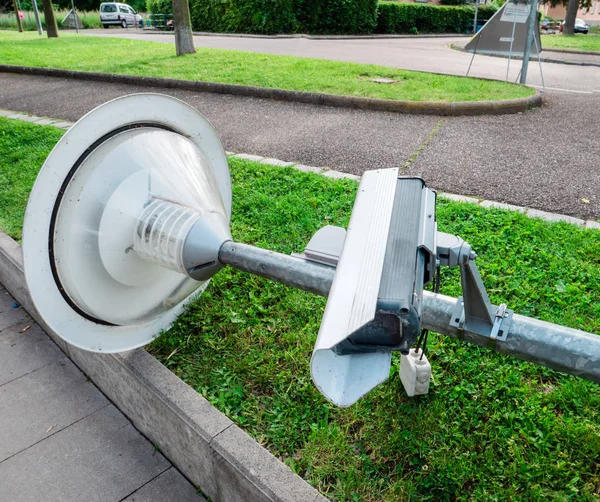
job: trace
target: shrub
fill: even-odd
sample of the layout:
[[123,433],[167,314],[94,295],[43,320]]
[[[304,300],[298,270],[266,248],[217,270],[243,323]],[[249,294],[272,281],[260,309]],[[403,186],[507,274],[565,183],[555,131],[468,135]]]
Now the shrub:
[[323,34],[365,34],[372,33],[377,25],[377,14],[378,0],[296,0],[296,15],[299,25],[299,30],[304,33]]
[[[190,6],[193,29],[197,31],[270,34],[299,32],[317,34],[350,34],[373,33],[377,23],[377,0],[191,0]],[[148,0],[150,10],[150,3],[165,0]]]
[[[420,33],[463,33],[471,30],[474,17],[474,8],[470,6],[443,6],[416,4],[383,2],[379,4],[379,14],[376,32],[382,34],[391,34],[412,33],[416,30]],[[496,7],[484,6],[479,6],[478,17],[482,22],[487,21],[496,11]]]
[[146,0],[146,9],[148,13],[155,14],[173,14],[173,7],[172,0]]
[[192,24],[194,31],[249,33],[274,34],[279,33],[291,33],[295,31],[296,25],[293,0],[192,0],[190,5]]

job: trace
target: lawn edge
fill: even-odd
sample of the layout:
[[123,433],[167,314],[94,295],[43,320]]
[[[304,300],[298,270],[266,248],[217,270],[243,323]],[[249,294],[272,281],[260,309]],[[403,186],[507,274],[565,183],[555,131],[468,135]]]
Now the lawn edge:
[[0,283],[45,331],[60,348],[129,419],[188,479],[215,502],[238,500],[252,500],[258,502],[324,502],[329,500],[291,470],[188,385],[143,349],[114,354],[101,354],[84,351],[68,344],[54,333],[35,309],[24,277],[21,246],[6,234],[0,231]]
[[326,106],[412,114],[417,114],[451,116],[512,114],[522,112],[542,105],[542,95],[537,89],[532,96],[507,100],[462,102],[400,101],[329,94],[221,83],[112,74],[48,68],[0,64],[0,72],[63,78],[141,86],[169,88],[234,95]]

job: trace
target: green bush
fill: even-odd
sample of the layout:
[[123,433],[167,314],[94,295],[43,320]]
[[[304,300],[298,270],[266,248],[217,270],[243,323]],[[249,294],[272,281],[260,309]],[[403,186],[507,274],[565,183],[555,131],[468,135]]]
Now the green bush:
[[172,0],[146,0],[146,9],[148,13],[155,14],[173,14],[173,7]]
[[449,6],[466,5],[467,4],[467,0],[440,0],[440,4],[442,5]]
[[296,23],[293,0],[195,0],[190,3],[192,26],[195,31],[216,32],[273,34],[280,33],[291,33],[296,31]]
[[[350,34],[373,33],[377,23],[377,0],[191,0],[190,5],[193,30],[197,31],[216,32],[273,34],[278,33]],[[162,2],[166,0],[148,0],[148,10],[151,10],[151,4]]]
[[296,15],[299,25],[299,31],[303,33],[324,34],[366,34],[373,33],[377,25],[377,14],[378,0],[296,0]]
[[[194,31],[221,33],[247,33],[268,34],[289,33],[330,34],[409,33],[463,33],[469,30],[473,24],[474,8],[469,6],[442,6],[389,2],[379,3],[375,0],[190,0],[191,22]],[[147,11],[154,14],[172,14],[172,0],[146,0]],[[483,21],[489,19],[497,9],[481,5],[478,16]],[[449,2],[458,2],[464,0],[443,0]]]
[[[443,6],[416,4],[384,2],[379,4],[379,14],[376,32],[382,34],[423,33],[464,33],[472,29],[474,14],[474,8],[470,6]],[[488,6],[479,6],[478,19],[485,23],[496,12],[497,8]]]

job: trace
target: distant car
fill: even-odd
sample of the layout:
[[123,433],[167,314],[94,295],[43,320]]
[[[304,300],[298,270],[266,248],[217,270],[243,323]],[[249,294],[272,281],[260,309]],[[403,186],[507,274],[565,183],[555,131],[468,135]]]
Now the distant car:
[[126,28],[129,26],[138,26],[143,29],[143,18],[131,7],[125,4],[112,2],[110,3],[102,3],[100,6],[100,19],[104,28],[107,29],[112,25],[119,26]]
[[[584,20],[578,18],[575,20],[574,29],[574,33],[578,33],[587,34],[590,28],[588,24],[586,24]],[[562,33],[563,31],[564,21],[563,21],[560,26],[560,32]]]

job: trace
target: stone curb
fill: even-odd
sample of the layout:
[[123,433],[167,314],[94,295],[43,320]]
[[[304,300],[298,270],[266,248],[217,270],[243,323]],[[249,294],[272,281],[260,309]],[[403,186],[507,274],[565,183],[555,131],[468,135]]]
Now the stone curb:
[[0,282],[19,303],[73,361],[131,421],[190,481],[214,502],[245,501],[270,502],[324,502],[328,500],[281,462],[206,400],[143,349],[116,354],[99,354],[84,351],[68,344],[54,334],[37,312],[30,298],[24,276],[20,246],[6,234],[0,232]]
[[599,58],[600,58],[600,52],[596,51],[575,50],[555,48],[548,48],[550,49],[545,49],[546,52],[552,52],[569,54],[588,55],[595,56]]
[[229,84],[124,75],[116,75],[103,73],[8,65],[0,65],[0,72],[104,82],[141,86],[148,86],[227,94],[327,106],[411,114],[441,115],[448,116],[483,115],[494,115],[518,113],[542,105],[542,94],[538,91],[532,96],[507,100],[463,102],[421,102],[389,100],[298,91]]
[[[198,32],[191,32],[195,36],[241,38],[276,39],[298,39],[321,40],[358,40],[379,39],[384,40],[388,39],[443,38],[469,38],[473,36],[469,34],[422,34],[418,35],[402,34],[380,34],[358,35],[321,35],[299,34],[284,34],[274,35],[252,34],[228,33]],[[145,29],[141,32],[136,32],[136,34],[163,35],[169,35],[173,36],[173,32],[158,31],[154,31],[150,29]]]
[[[436,193],[439,197],[455,201],[475,204],[490,209],[510,210],[520,212],[530,217],[540,218],[552,222],[566,222],[590,229],[600,229],[600,223],[593,220],[585,220],[567,215],[542,211],[537,209],[514,205],[497,201],[493,201],[467,196],[440,192]],[[360,180],[360,176],[329,169],[325,167],[317,167],[255,155],[242,153],[238,154],[227,151],[228,156],[244,160],[248,160],[281,167],[291,167],[300,171],[321,174],[330,178]],[[42,125],[51,125],[65,129],[69,128],[73,123],[60,120],[34,116],[8,110],[0,109],[0,116],[21,120]]]
[[[531,56],[530,60],[537,62],[539,61],[549,63],[569,65],[585,66],[600,67],[600,62],[572,61],[545,57],[539,58],[536,56]],[[451,44],[451,48],[460,52],[471,54],[473,53],[461,47]],[[507,59],[507,56],[499,54],[480,54],[484,56]],[[553,50],[545,52],[562,52],[574,54],[588,54],[590,53],[567,51],[557,51]],[[522,60],[523,56],[515,55],[510,58],[513,60]]]

